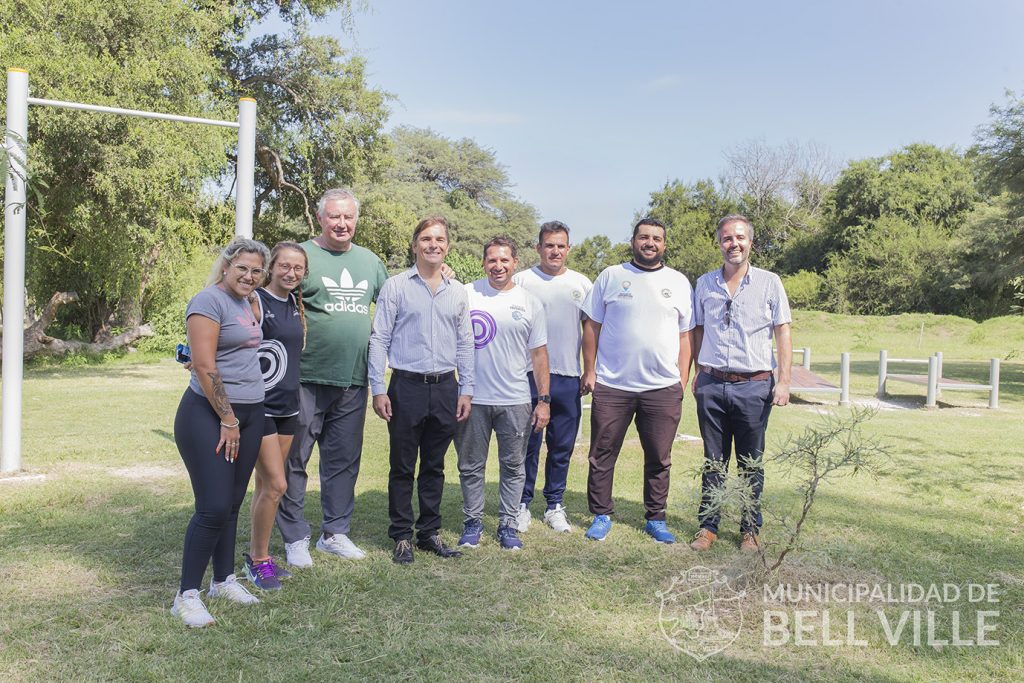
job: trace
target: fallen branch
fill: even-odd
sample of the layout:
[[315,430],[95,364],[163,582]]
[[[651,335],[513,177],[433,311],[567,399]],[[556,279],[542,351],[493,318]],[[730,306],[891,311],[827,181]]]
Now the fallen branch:
[[99,354],[128,346],[140,338],[153,336],[154,332],[149,324],[140,325],[114,336],[105,335],[92,342],[59,339],[46,334],[45,330],[54,320],[60,306],[77,301],[80,297],[74,292],[58,292],[53,295],[39,316],[24,331],[24,354],[26,358],[42,355],[57,357],[73,353]]

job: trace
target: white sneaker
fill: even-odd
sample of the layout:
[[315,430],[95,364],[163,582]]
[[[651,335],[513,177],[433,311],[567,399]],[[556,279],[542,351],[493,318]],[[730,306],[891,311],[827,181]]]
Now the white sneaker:
[[516,528],[519,533],[524,533],[528,531],[530,524],[532,520],[532,516],[526,504],[521,503],[516,518]]
[[309,551],[310,536],[306,537],[297,541],[285,544],[286,561],[289,565],[300,568],[308,568],[314,566]]
[[336,533],[329,540],[322,534],[316,544],[316,548],[323,552],[333,554],[343,558],[356,560],[365,558],[365,553],[360,549],[344,534]]
[[210,588],[208,594],[211,598],[216,597],[220,597],[239,604],[254,604],[260,602],[258,598],[250,593],[243,585],[238,582],[235,574],[231,574],[222,582],[217,582],[211,581]]
[[564,507],[560,504],[556,504],[555,508],[548,510],[544,513],[544,520],[555,532],[570,532],[572,528],[567,519]]
[[214,619],[205,606],[200,597],[200,591],[191,588],[183,593],[179,592],[175,598],[170,612],[174,615],[180,617],[187,626],[194,628],[201,628],[214,623]]

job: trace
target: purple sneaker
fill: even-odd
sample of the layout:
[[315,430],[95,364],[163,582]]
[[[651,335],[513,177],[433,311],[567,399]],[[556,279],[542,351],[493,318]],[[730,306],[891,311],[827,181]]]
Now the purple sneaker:
[[278,579],[282,579],[291,578],[291,573],[285,568],[281,566],[276,564],[272,555],[269,560],[273,566],[274,574]]
[[275,573],[275,567],[272,560],[270,559],[264,561],[254,562],[248,554],[244,554],[246,577],[258,588],[264,590],[278,590],[283,586]]

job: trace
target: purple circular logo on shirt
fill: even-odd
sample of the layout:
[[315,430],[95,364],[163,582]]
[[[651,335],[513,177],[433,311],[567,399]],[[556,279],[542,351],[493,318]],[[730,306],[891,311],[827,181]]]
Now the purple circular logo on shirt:
[[496,322],[492,315],[485,311],[479,310],[471,310],[471,317],[475,341],[475,348],[480,349],[484,347],[492,341],[496,335],[497,327]]

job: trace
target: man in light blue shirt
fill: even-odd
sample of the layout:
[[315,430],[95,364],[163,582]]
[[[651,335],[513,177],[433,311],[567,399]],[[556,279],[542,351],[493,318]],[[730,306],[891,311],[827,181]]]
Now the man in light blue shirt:
[[[776,274],[752,266],[749,261],[754,231],[750,220],[735,213],[719,220],[716,233],[724,266],[699,277],[695,292],[694,352],[699,367],[693,385],[705,457],[701,501],[698,513],[700,529],[690,547],[698,551],[708,550],[717,538],[720,512],[712,502],[711,492],[721,486],[734,444],[740,475],[748,482],[754,503],[743,514],[741,524],[742,552],[758,551],[758,535],[762,522],[759,502],[765,478],[760,459],[764,452],[766,426],[773,405],[784,406],[789,402],[792,351],[790,333],[791,313],[782,282]],[[772,350],[773,337],[779,352],[777,365]]]
[[[412,493],[418,457],[421,465],[417,482],[420,506],[417,528],[417,547],[447,559],[462,555],[446,546],[440,536],[441,518],[440,507],[444,483],[444,457],[454,437],[457,423],[468,419],[474,390],[474,339],[466,289],[458,282],[443,276],[441,271],[449,246],[447,220],[437,216],[423,219],[414,230],[412,245],[415,262],[414,267],[385,281],[377,301],[369,345],[368,373],[375,413],[388,423],[390,439],[389,512],[391,523],[388,535],[396,542],[394,561],[400,564],[413,563],[413,522]],[[384,371],[390,361],[392,381],[385,392]]]

